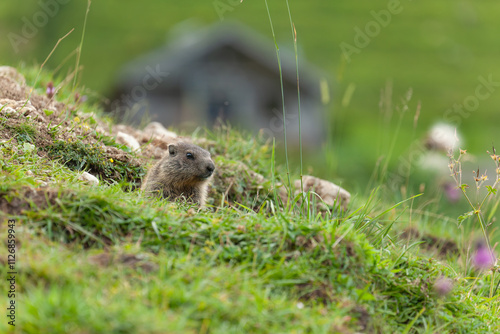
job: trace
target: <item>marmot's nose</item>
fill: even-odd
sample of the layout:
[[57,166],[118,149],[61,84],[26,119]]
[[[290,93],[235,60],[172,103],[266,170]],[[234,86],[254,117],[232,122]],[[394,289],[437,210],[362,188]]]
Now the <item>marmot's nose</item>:
[[215,167],[213,163],[209,163],[211,164],[208,164],[206,168],[209,173],[212,174],[215,169]]

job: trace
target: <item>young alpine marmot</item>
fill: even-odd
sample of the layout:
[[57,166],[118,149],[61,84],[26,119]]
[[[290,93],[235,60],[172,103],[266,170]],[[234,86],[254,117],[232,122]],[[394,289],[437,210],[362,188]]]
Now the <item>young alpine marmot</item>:
[[209,152],[193,144],[182,142],[179,142],[168,145],[168,153],[152,167],[145,178],[142,190],[147,194],[159,195],[165,198],[172,200],[182,197],[191,202],[204,206],[206,200],[208,184],[215,168]]

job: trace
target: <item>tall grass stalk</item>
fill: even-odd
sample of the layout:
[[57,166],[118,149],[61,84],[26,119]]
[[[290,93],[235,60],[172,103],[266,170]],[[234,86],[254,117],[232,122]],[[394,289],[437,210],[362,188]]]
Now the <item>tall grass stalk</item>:
[[301,117],[301,109],[300,90],[300,86],[299,65],[298,60],[297,39],[297,35],[294,23],[293,22],[290,9],[288,0],[286,0],[287,9],[288,9],[289,18],[292,34],[292,38],[294,42],[294,50],[296,67],[297,87],[298,108],[299,126],[299,145],[300,167],[300,179],[301,193],[303,193],[303,163],[302,140]]
[[278,196],[276,188],[275,171],[275,138],[273,137],[272,151],[271,162],[271,177],[272,187],[274,198],[274,202],[277,203],[278,203]]
[[397,140],[399,136],[399,133],[402,127],[402,123],[404,118],[405,112],[409,109],[408,104],[411,99],[412,95],[412,89],[410,88],[405,96],[402,100],[402,104],[399,117],[398,123],[396,129],[395,134],[391,142],[389,150],[386,158],[385,163],[382,169],[380,178],[380,182],[384,182],[387,176],[389,164],[392,158]]
[[[387,178],[389,165],[393,155],[396,143],[398,139],[400,131],[402,127],[404,116],[409,109],[408,105],[412,95],[412,89],[410,88],[405,96],[402,98],[401,107],[397,107],[399,114],[399,118],[386,155],[379,158],[372,174],[366,188],[366,192],[373,188],[375,182],[381,184],[385,182]],[[392,87],[388,85],[385,90],[386,92],[382,92],[380,104],[380,111],[385,113],[384,122],[381,122],[381,128],[383,124],[389,125],[391,121],[393,113],[391,97],[392,97]],[[380,134],[379,140],[380,140],[379,149],[380,151],[383,144],[382,141],[382,134]]]
[[53,48],[49,54],[41,65],[39,71],[38,71],[34,82],[33,87],[30,91],[29,95],[25,103],[21,109],[25,107],[28,102],[31,98],[31,96],[34,90],[34,88],[38,82],[39,77],[43,69],[43,68],[54,52],[62,40],[63,40],[68,36],[74,31],[73,27],[67,34],[60,38],[58,40]]
[[284,145],[285,151],[286,168],[287,172],[288,190],[288,194],[287,207],[292,195],[292,189],[291,184],[289,163],[288,156],[286,128],[286,114],[284,93],[283,80],[282,70],[279,47],[277,43],[273,24],[268,5],[267,0],[264,0],[270,24],[272,34],[275,46],[280,77],[280,82],[282,102],[283,118]]
[[85,15],[83,29],[81,38],[79,46],[77,52],[76,62],[74,75],[73,78],[73,88],[72,86],[73,92],[75,89],[77,80],[78,72],[83,44],[86,28],[87,20],[90,9],[91,4],[91,0],[88,0],[87,5],[87,7]]

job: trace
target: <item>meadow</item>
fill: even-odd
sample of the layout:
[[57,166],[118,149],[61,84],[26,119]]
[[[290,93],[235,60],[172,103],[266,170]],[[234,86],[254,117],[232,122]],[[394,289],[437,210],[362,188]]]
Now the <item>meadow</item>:
[[[184,203],[144,197],[138,187],[153,159],[116,142],[108,132],[116,123],[101,106],[121,64],[164,43],[167,31],[188,18],[205,24],[228,19],[241,20],[272,39],[264,3],[231,1],[192,2],[173,5],[162,2],[93,2],[82,43],[85,2],[58,3],[57,13],[19,51],[1,54],[0,61],[15,66],[34,90],[22,88],[34,105],[0,105],[0,219],[13,227],[0,230],[1,241],[16,234],[16,331],[5,321],[0,322],[0,333],[312,333],[494,333],[500,331],[499,266],[488,255],[500,240],[497,227],[499,159],[495,151],[498,95],[496,89],[495,9],[498,3],[381,1],[367,3],[335,2],[290,2],[298,37],[298,54],[323,68],[333,95],[328,105],[329,141],[315,152],[304,152],[303,160],[291,150],[289,163],[285,163],[283,147],[228,125],[188,133],[172,128],[210,151],[218,168],[206,210]],[[461,198],[458,203],[446,203],[440,181],[424,170],[399,171],[403,161],[412,160],[430,124],[450,120],[465,137],[464,147],[442,165]],[[338,206],[323,207],[313,194],[296,194],[285,201],[277,195],[278,188],[287,188],[287,178],[298,179],[302,162],[305,172],[336,182],[351,191],[352,199],[345,210]],[[0,3],[0,33],[19,32],[40,8],[32,3]],[[271,2],[269,7],[279,45],[293,49],[286,3]],[[378,22],[381,28],[362,48],[355,35],[370,22]],[[470,111],[455,112],[454,103],[466,103],[473,95],[481,102]],[[99,176],[99,186],[80,180],[83,170]],[[359,49],[347,59],[340,49],[346,42]],[[487,98],[477,98],[478,84],[491,89]],[[488,181],[483,168],[474,173],[477,161],[488,162]],[[9,38],[0,41],[2,51],[13,48]],[[74,31],[51,53],[57,41],[74,27]],[[11,282],[1,280],[0,291],[12,289]],[[1,98],[11,98],[10,88],[2,87]],[[2,276],[7,275],[7,261],[0,259]],[[13,299],[2,292],[2,305]],[[383,10],[388,24],[379,22]],[[55,98],[48,83],[58,88]],[[76,60],[78,77],[72,78]]]
[[[113,126],[97,106],[74,100],[75,89],[61,85],[50,73],[42,71],[42,81],[53,81],[61,89],[55,98],[65,103],[52,105],[45,86],[37,87],[32,96],[33,106],[12,108],[4,105],[0,113],[0,194],[0,206],[3,225],[0,235],[6,242],[12,233],[16,239],[14,281],[1,280],[0,289],[15,295],[2,293],[2,305],[16,301],[16,328],[2,320],[0,330],[5,333],[351,333],[359,332],[374,333],[493,333],[500,330],[500,306],[497,267],[489,260],[484,263],[474,242],[482,236],[479,224],[466,214],[462,220],[470,220],[469,228],[448,222],[446,238],[429,233],[425,227],[435,229],[433,212],[417,212],[419,197],[412,197],[398,203],[384,202],[381,187],[374,188],[368,197],[355,193],[346,211],[337,206],[320,209],[318,199],[298,196],[284,202],[275,195],[274,187],[287,185],[286,168],[275,164],[274,147],[253,136],[225,127],[196,134],[192,139],[212,152],[219,174],[205,211],[184,203],[146,197],[136,188],[152,159],[139,155],[98,130],[98,126]],[[498,204],[494,191],[482,209],[489,222]],[[84,169],[100,176],[100,185],[89,184],[79,177]],[[38,68],[24,70],[27,82],[36,82]],[[2,258],[2,276],[7,275],[7,261]]]

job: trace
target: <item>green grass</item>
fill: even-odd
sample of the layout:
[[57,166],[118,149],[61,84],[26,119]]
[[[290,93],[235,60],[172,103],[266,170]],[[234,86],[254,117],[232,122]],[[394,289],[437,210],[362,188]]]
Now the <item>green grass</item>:
[[[21,142],[34,143],[34,139],[36,135],[36,131],[35,127],[27,122],[14,126],[12,126],[12,127],[6,124],[4,127],[13,131],[14,137],[19,142]],[[8,121],[4,122],[8,124]]]
[[94,175],[99,176],[100,179],[109,181],[120,180],[132,182],[136,181],[140,182],[141,178],[146,175],[143,166],[126,161],[113,160],[107,156],[102,147],[97,144],[91,145],[82,143],[78,141],[74,143],[58,140],[45,149],[50,157],[54,159],[58,159],[70,169],[78,171],[84,170],[89,172]]
[[[499,277],[477,271],[469,265],[466,244],[474,239],[451,223],[447,225],[450,240],[456,242],[460,252],[441,256],[439,247],[429,252],[424,241],[400,239],[401,232],[411,226],[432,232],[433,216],[414,212],[418,208],[432,209],[419,197],[396,203],[387,201],[380,189],[374,189],[369,197],[354,194],[347,212],[330,211],[322,214],[311,209],[307,215],[300,210],[284,210],[272,195],[272,172],[279,183],[285,180],[286,171],[281,165],[274,168],[271,159],[272,149],[259,139],[227,127],[196,133],[197,140],[210,150],[221,173],[220,182],[215,184],[209,208],[201,211],[185,203],[146,198],[137,190],[124,189],[120,182],[102,182],[97,187],[78,180],[78,171],[67,160],[36,153],[45,147],[32,148],[20,139],[0,143],[0,216],[3,225],[6,219],[16,219],[17,255],[17,333],[352,333],[356,332],[375,333],[493,333],[500,330],[500,294],[492,295],[491,288]],[[453,292],[441,297],[434,288],[435,282],[444,275],[453,281]],[[85,139],[71,121],[58,131],[76,135],[75,148]],[[244,175],[236,164],[244,164],[248,170],[261,174],[264,180],[261,184],[253,174]],[[15,333],[5,321],[1,321],[0,332]],[[232,182],[233,191],[222,200],[222,194]],[[7,291],[7,280],[1,280],[0,291]],[[6,229],[0,229],[0,239],[7,240]],[[83,158],[93,154],[73,150]],[[26,126],[37,128],[32,120],[26,120]],[[84,111],[91,108],[84,104],[77,107]],[[93,139],[104,145],[103,136]],[[2,125],[9,122],[0,114]],[[1,304],[8,299],[2,293]],[[2,273],[7,268],[0,261]],[[95,113],[96,122],[103,121]],[[32,145],[40,145],[35,137]]]

